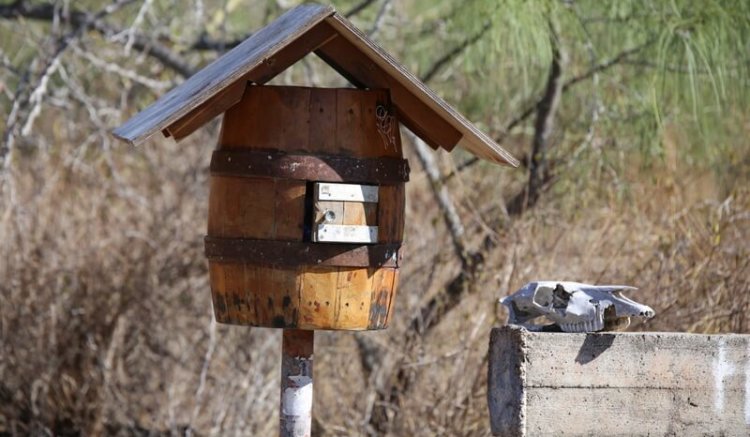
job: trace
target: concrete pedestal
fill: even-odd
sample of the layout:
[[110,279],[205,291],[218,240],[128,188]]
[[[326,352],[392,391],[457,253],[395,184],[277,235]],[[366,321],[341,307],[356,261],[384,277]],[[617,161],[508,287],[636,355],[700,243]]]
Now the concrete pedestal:
[[750,335],[704,335],[677,333],[603,333],[593,334],[533,333],[518,327],[508,326],[493,329],[490,342],[489,382],[488,397],[493,434],[502,436],[573,435],[679,435],[750,435]]

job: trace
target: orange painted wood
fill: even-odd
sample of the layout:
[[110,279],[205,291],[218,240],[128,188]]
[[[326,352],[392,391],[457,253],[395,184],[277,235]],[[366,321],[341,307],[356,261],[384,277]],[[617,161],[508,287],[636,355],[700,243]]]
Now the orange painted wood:
[[299,270],[302,276],[299,329],[338,329],[339,305],[339,296],[337,288],[339,268],[332,268],[313,267]]
[[[247,261],[242,263],[212,260],[209,266],[217,320],[224,323],[281,328],[349,330],[382,329],[386,327],[396,287],[396,268],[352,268],[305,265],[294,268],[274,268]],[[218,149],[247,149],[359,157],[402,157],[396,118],[377,119],[378,108],[391,108],[389,94],[383,90],[325,89],[248,85],[241,100],[225,113]],[[211,175],[208,232],[210,236],[291,241],[304,241],[305,208],[311,208],[312,226],[322,221],[322,214],[327,208],[336,212],[336,224],[384,226],[387,242],[400,242],[403,234],[404,184],[380,186],[381,200],[377,203],[337,202],[312,202],[306,206],[307,189],[312,190],[312,182],[271,178]],[[384,141],[383,127],[392,126],[393,141]]]
[[385,293],[385,286],[380,290],[384,290],[382,292],[386,294],[388,299],[388,307],[385,319],[382,323],[383,326],[387,326],[390,322],[394,313],[394,307],[395,303],[397,286],[399,279],[399,269],[391,269],[392,279],[391,293]]
[[[361,327],[369,327],[370,304],[372,299],[372,276],[369,269],[340,268],[337,276],[338,278],[336,293],[338,297],[338,317],[336,321],[339,329],[361,329]],[[363,289],[369,291],[369,293],[362,293]]]

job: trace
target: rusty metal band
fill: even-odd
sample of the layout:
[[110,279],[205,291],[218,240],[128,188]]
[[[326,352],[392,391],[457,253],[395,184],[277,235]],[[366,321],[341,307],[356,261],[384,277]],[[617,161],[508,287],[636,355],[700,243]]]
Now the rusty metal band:
[[297,267],[301,265],[313,265],[343,267],[398,267],[401,258],[400,243],[367,245],[319,243],[288,241],[265,240],[226,238],[205,236],[205,254],[209,260],[221,262],[244,262],[260,265],[279,267]]
[[288,154],[271,151],[227,150],[218,150],[213,152],[210,168],[212,175],[248,177],[268,177],[312,181],[331,182],[349,182],[389,184],[408,182],[410,169],[407,160],[396,158],[356,158],[341,156]]

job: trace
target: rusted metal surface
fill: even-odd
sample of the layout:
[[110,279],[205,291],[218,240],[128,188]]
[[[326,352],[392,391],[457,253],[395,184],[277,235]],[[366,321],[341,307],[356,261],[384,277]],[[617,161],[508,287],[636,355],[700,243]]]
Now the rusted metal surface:
[[282,341],[281,376],[280,411],[280,437],[311,437],[313,391],[314,331],[290,329],[284,329]]
[[401,258],[400,243],[377,244],[371,245],[316,243],[293,241],[260,240],[232,238],[221,238],[205,236],[205,254],[209,260],[227,262],[242,261],[251,262],[258,265],[297,267],[301,265],[311,265],[345,267],[398,267]]
[[330,182],[365,182],[381,184],[394,184],[408,181],[410,168],[407,160],[396,158],[356,158],[341,156],[309,155],[286,154],[273,151],[218,150],[213,153],[210,167],[212,175],[248,177],[270,177],[288,179]]

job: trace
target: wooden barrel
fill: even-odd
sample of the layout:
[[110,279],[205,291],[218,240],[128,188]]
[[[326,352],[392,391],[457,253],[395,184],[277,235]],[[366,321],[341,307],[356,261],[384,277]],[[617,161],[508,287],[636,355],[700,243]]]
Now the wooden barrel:
[[[348,330],[384,329],[393,312],[404,223],[404,184],[408,177],[408,165],[403,158],[398,126],[387,90],[332,89],[278,86],[259,86],[248,84],[241,101],[225,113],[218,147],[212,158],[208,228],[206,246],[215,316],[220,323],[282,328]],[[351,231],[362,238],[372,238],[369,242],[328,241],[327,229]],[[331,186],[334,193],[350,193],[353,186],[357,194],[350,200],[326,197]]]

